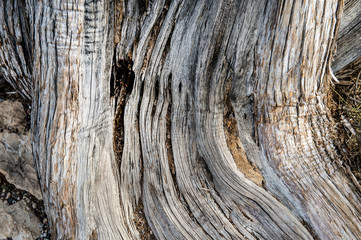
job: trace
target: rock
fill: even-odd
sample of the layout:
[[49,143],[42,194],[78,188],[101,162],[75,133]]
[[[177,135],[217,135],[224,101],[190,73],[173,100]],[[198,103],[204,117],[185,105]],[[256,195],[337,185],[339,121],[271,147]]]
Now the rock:
[[9,129],[10,131],[14,131],[14,129],[18,129],[19,132],[24,133],[26,124],[25,125],[26,119],[26,114],[23,107],[22,103],[18,101],[12,101],[6,100],[1,102],[0,103],[0,128],[5,129]]
[[10,238],[14,240],[20,240],[35,239],[40,237],[42,229],[42,224],[32,211],[26,211],[26,204],[24,201],[20,201],[15,204],[10,206],[6,201],[0,199],[0,239],[6,239]]
[[26,128],[26,115],[22,103],[18,101],[11,101],[8,100],[0,102],[0,130],[0,150],[0,173],[4,175],[9,183],[14,184],[16,188],[24,190],[35,196],[36,198],[40,199],[42,198],[39,184],[32,155],[30,136],[30,132]]

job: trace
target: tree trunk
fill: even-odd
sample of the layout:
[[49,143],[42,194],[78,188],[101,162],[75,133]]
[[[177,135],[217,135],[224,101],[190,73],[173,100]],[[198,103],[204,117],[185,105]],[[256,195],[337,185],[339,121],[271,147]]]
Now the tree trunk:
[[[352,175],[341,163],[332,139],[333,123],[325,103],[330,61],[344,1],[260,1],[165,1],[30,1],[25,2],[5,1],[2,6],[2,15],[9,8],[27,8],[25,19],[32,28],[27,49],[31,54],[31,68],[25,75],[18,72],[4,76],[21,90],[24,83],[28,84],[27,92],[31,92],[32,108],[33,150],[53,236],[58,239],[139,239],[145,236],[138,224],[140,210],[144,208],[145,220],[157,239],[361,239],[360,187]],[[19,57],[9,62],[6,53],[18,54],[17,45],[3,40],[0,47],[3,73],[11,72],[19,63]],[[2,28],[2,39],[11,39],[11,32]],[[25,15],[12,15],[13,20]]]

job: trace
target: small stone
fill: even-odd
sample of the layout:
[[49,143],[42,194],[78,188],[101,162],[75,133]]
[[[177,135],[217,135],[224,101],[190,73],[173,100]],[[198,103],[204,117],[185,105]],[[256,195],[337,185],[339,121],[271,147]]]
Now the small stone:
[[33,203],[32,206],[33,209],[36,209],[37,206],[36,203]]
[[8,204],[11,205],[15,204],[16,202],[16,201],[13,197],[9,197],[7,200]]
[[6,199],[10,198],[11,194],[12,193],[8,192],[5,198]]

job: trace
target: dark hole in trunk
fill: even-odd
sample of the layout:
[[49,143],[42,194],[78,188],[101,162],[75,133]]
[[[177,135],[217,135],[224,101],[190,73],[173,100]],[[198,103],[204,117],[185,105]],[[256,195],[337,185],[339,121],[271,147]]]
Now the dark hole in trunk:
[[128,97],[131,93],[133,89],[135,75],[132,69],[134,63],[130,60],[120,60],[113,65],[112,74],[110,84],[110,96],[114,97],[115,103],[115,109],[114,132],[114,137],[113,135],[114,143],[114,152],[119,167],[120,165],[123,151],[124,141],[124,112],[126,101]]

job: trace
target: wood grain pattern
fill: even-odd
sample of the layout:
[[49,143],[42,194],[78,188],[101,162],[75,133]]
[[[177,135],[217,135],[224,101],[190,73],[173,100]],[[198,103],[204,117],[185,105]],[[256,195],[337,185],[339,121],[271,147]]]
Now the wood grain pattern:
[[34,82],[33,109],[32,114],[33,144],[33,152],[36,160],[46,207],[50,217],[52,235],[58,239],[130,239],[120,210],[119,175],[115,161],[112,141],[114,112],[110,100],[110,89],[109,84],[113,47],[112,2],[106,1],[44,1],[37,2],[35,20]]
[[[291,196],[286,196],[293,204],[298,215],[314,229],[318,236],[323,239],[357,239],[361,237],[360,193],[358,187],[346,177],[344,168],[336,162],[339,158],[332,141],[332,134],[333,124],[328,110],[324,103],[325,84],[327,68],[336,24],[336,19],[334,15],[339,16],[341,5],[336,1],[322,5],[311,1],[302,3],[298,2],[285,1],[275,13],[275,21],[265,25],[265,32],[271,24],[275,27],[265,38],[261,39],[258,55],[261,64],[257,74],[258,81],[255,95],[256,103],[256,113],[260,146],[263,151],[263,162],[268,165],[285,184]],[[308,8],[304,8],[301,4],[309,4]],[[288,10],[292,14],[282,14]],[[304,11],[295,11],[295,9],[304,9]],[[300,24],[305,27],[300,29]],[[313,20],[310,16],[316,16]]]
[[26,100],[31,101],[33,84],[31,79],[32,69],[32,55],[31,51],[33,46],[30,23],[31,25],[29,1],[26,4],[25,1],[18,1],[6,0],[0,2],[0,70],[3,76]]
[[337,41],[337,51],[332,64],[332,68],[334,72],[338,72],[343,68],[354,62],[361,57],[361,46],[360,42],[361,36],[361,0],[346,0],[342,17],[339,31]]
[[[355,239],[360,238],[360,189],[344,172],[332,140],[332,120],[323,102],[329,63],[343,1],[294,1],[288,0],[194,1],[190,0],[120,1],[91,0],[29,1],[25,5],[31,23],[33,58],[29,73],[33,82],[31,97],[32,103],[33,155],[36,161],[44,198],[54,239],[139,239],[144,235],[136,222],[138,207],[144,208],[146,220],[156,239],[332,239],[336,238]],[[115,79],[111,68],[119,63],[130,63],[135,82],[124,90],[116,90],[115,80],[124,81],[117,86],[131,84],[125,79]],[[254,178],[236,165],[239,157],[250,166],[256,165],[264,180],[254,184]],[[236,145],[240,152],[236,154],[225,123],[231,119],[234,130]],[[120,145],[113,145],[114,130],[123,137]],[[123,153],[117,163],[114,151]],[[115,95],[117,91],[123,91],[121,100]],[[2,67],[7,71],[12,70],[10,65]],[[8,50],[0,49],[2,54]],[[122,146],[121,150],[113,147]]]

